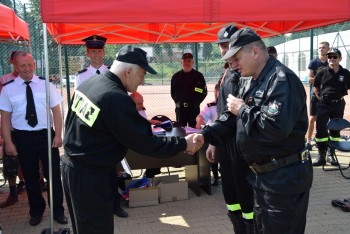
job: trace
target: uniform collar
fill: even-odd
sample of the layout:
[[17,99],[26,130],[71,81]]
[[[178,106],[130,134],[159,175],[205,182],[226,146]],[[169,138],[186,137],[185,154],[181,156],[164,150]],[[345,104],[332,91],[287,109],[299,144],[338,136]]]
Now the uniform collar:
[[90,65],[89,68],[93,73],[97,73],[95,72],[98,70],[101,72],[103,71],[101,69],[103,68],[104,64],[103,64],[97,69],[95,68]]
[[[20,85],[24,84],[25,80],[24,80],[19,76],[16,78],[15,78],[14,82],[19,85]],[[35,73],[30,81],[34,83],[39,83],[39,79],[37,75],[36,77]]]
[[120,79],[119,77],[110,71],[109,70],[105,73],[103,74],[112,81],[116,83],[118,86],[119,87],[126,93],[127,93],[127,91]]

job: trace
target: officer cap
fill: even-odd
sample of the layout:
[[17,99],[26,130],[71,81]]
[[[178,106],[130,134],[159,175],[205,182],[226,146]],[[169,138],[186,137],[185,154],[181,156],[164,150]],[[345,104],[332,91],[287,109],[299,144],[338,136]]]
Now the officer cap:
[[105,44],[107,40],[107,38],[101,36],[95,35],[93,35],[84,39],[81,40],[85,42],[87,48],[90,49],[103,49]]
[[220,29],[217,35],[218,35],[218,39],[213,43],[221,44],[220,43],[228,42],[230,41],[230,37],[239,29],[237,27],[233,25],[228,25],[230,26],[226,26]]
[[193,57],[192,53],[185,53],[182,55],[182,59],[193,59]]
[[327,55],[332,54],[336,54],[340,57],[341,57],[341,53],[340,50],[339,50],[336,48],[331,48],[327,53]]
[[237,53],[243,46],[248,44],[252,42],[261,40],[260,36],[257,34],[251,29],[247,27],[240,29],[233,34],[230,39],[230,48],[227,52],[222,58],[223,59],[227,59],[231,57]]
[[144,69],[148,72],[152,74],[157,74],[157,73],[153,68],[149,66],[146,55],[147,53],[143,50],[137,47],[136,47],[129,45],[127,46],[123,46],[116,55],[116,60],[127,63],[136,64],[143,68]]

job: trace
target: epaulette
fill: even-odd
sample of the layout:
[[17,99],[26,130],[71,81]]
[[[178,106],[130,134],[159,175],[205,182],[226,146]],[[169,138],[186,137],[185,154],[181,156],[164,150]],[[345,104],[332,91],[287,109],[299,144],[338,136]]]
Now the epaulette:
[[37,77],[42,80],[46,80],[45,79],[44,77],[39,77],[41,76]]
[[88,68],[86,68],[82,70],[77,72],[77,74],[80,74],[88,70],[86,69]]
[[11,80],[1,85],[3,86],[3,87],[10,83],[14,82],[14,80],[15,79]]
[[216,102],[212,102],[207,104],[208,107],[215,106],[218,104]]
[[283,67],[281,66],[277,66],[276,68],[277,80],[280,81],[285,81],[287,80],[285,71]]

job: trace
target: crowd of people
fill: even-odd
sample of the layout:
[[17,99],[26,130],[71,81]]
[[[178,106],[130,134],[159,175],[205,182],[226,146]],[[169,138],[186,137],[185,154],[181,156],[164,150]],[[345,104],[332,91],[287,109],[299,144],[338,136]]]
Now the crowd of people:
[[[116,167],[126,155],[128,149],[155,157],[170,157],[180,152],[187,152],[191,158],[203,145],[208,144],[206,156],[211,165],[213,176],[212,186],[218,186],[220,171],[224,201],[235,233],[304,233],[311,185],[313,178],[312,166],[322,166],[328,162],[334,166],[339,165],[331,149],[327,151],[328,141],[340,141],[339,131],[326,131],[327,120],[334,118],[343,118],[345,105],[344,97],[350,87],[350,72],[339,64],[342,58],[341,52],[336,48],[329,48],[329,42],[319,42],[319,56],[309,63],[309,81],[312,86],[309,117],[307,113],[307,98],[304,86],[296,74],[277,59],[278,55],[275,47],[267,47],[259,35],[249,28],[237,28],[232,24],[219,29],[217,43],[222,58],[225,62],[222,73],[215,87],[213,100],[200,112],[200,105],[208,94],[207,87],[203,74],[193,68],[194,58],[191,53],[183,53],[181,60],[182,69],[171,77],[171,96],[175,104],[176,122],[181,125],[200,129],[200,132],[181,137],[153,136],[151,126],[161,122],[149,119],[145,111],[143,96],[137,92],[138,86],[144,84],[146,72],[153,74],[157,73],[148,63],[145,50],[132,46],[123,46],[117,53],[110,68],[103,64],[104,48],[107,38],[96,35],[85,38],[86,55],[90,60],[90,66],[78,72],[71,106],[63,126],[60,108],[63,99],[54,86],[50,84],[50,106],[47,110],[45,78],[34,75],[35,63],[32,55],[24,51],[13,51],[10,60],[14,71],[0,78],[1,88],[0,103],[4,161],[4,176],[9,179],[9,195],[7,200],[0,204],[0,208],[6,208],[18,202],[18,193],[23,192],[24,185],[28,196],[30,225],[35,226],[41,222],[46,206],[42,193],[42,182],[44,177],[48,182],[47,197],[53,192],[53,208],[54,220],[61,224],[68,224],[63,205],[65,197],[74,233],[114,233],[113,214],[123,218],[129,215],[120,206]],[[310,151],[315,122],[316,128],[315,140],[319,153],[316,161],[311,161]],[[160,173],[160,168],[153,168],[144,174],[149,178]],[[49,150],[52,156],[52,178],[49,178]],[[60,157],[58,149],[63,146],[64,155]],[[47,144],[50,135],[51,147]],[[17,175],[20,182],[16,186]]]

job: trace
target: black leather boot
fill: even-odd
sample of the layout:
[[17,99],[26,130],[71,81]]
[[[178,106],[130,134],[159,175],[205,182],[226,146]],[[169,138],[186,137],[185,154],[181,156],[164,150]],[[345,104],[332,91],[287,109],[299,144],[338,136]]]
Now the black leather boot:
[[339,164],[335,158],[334,156],[335,154],[335,149],[333,148],[328,148],[327,157],[327,162],[331,164],[333,166],[338,166]]
[[318,149],[318,151],[319,153],[317,158],[316,161],[311,165],[316,166],[322,166],[326,164],[326,154],[327,149],[321,150],[322,149]]
[[245,234],[245,224],[243,220],[243,218],[240,212],[237,212],[229,211],[228,215],[230,219],[232,224],[233,224],[234,233],[237,234]]

